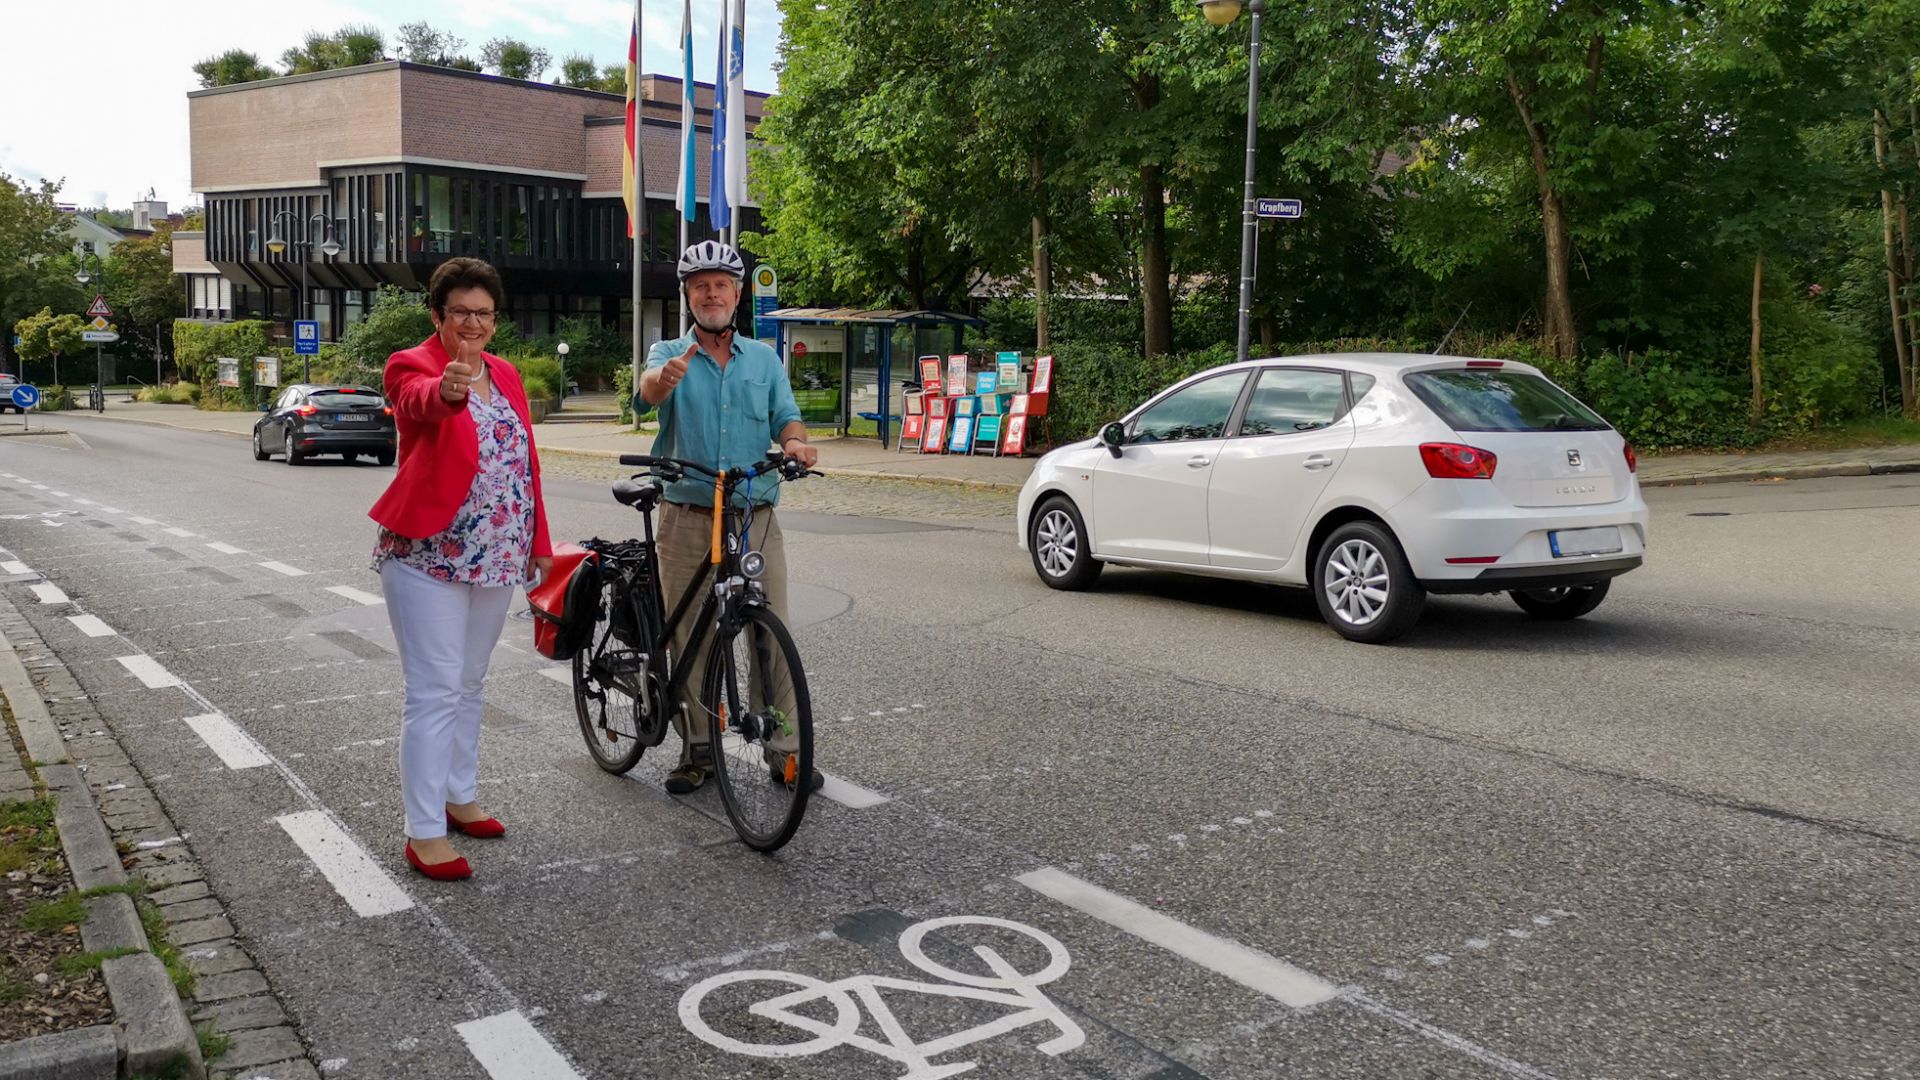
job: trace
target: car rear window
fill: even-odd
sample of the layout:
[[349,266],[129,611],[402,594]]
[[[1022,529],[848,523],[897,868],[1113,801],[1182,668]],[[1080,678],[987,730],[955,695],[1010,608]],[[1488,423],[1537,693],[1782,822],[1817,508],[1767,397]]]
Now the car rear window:
[[360,391],[319,391],[310,395],[309,402],[318,407],[328,408],[379,407],[385,404],[383,398],[375,393]]
[[1530,373],[1487,368],[1412,372],[1404,378],[1410,389],[1455,431],[1515,432],[1608,430],[1610,426],[1592,411],[1546,379]]

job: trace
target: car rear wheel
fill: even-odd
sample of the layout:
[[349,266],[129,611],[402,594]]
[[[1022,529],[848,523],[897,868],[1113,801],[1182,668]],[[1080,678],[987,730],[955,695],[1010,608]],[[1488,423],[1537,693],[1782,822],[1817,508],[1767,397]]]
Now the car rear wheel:
[[1578,618],[1591,612],[1606,598],[1610,589],[1609,580],[1589,585],[1537,590],[1515,591],[1509,594],[1515,603],[1527,614],[1536,618],[1565,621]]
[[263,446],[260,429],[256,428],[253,434],[253,456],[256,461],[265,461],[270,459],[270,452]]
[[392,466],[396,458],[396,454],[394,450],[382,450],[375,453],[375,459],[378,465],[385,467]]
[[1381,643],[1403,636],[1419,620],[1427,595],[1413,574],[1401,547],[1390,531],[1375,522],[1357,521],[1337,528],[1322,544],[1315,558],[1314,591],[1319,610],[1327,624],[1349,640],[1365,643]]
[[1032,516],[1029,525],[1028,545],[1036,571],[1044,583],[1055,589],[1073,591],[1088,588],[1100,574],[1103,564],[1092,556],[1089,538],[1082,518],[1073,503],[1065,497],[1055,496],[1041,503]]
[[293,466],[303,463],[304,457],[295,451],[291,431],[284,434],[283,447],[286,465]]

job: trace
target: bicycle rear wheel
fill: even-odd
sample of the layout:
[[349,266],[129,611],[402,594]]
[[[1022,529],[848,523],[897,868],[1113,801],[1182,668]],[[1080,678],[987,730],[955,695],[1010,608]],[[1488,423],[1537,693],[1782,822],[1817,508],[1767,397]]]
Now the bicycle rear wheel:
[[743,843],[768,853],[786,844],[798,829],[808,801],[814,751],[810,700],[801,661],[788,630],[765,607],[745,607],[736,627],[722,633],[709,652],[700,701],[717,744],[713,768],[727,813]]
[[641,697],[646,675],[641,656],[609,631],[611,605],[628,602],[615,583],[604,584],[590,644],[573,656],[573,692],[578,720],[590,754],[601,769],[617,775],[626,773],[639,761],[646,745],[641,737],[644,704]]

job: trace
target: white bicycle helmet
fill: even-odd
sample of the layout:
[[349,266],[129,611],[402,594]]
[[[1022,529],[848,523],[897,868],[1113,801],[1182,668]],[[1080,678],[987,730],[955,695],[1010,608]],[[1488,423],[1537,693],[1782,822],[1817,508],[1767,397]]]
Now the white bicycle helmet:
[[745,273],[744,264],[737,252],[730,246],[711,240],[695,244],[686,249],[678,263],[678,279],[684,283],[692,274],[716,270],[728,272],[737,279],[744,279]]

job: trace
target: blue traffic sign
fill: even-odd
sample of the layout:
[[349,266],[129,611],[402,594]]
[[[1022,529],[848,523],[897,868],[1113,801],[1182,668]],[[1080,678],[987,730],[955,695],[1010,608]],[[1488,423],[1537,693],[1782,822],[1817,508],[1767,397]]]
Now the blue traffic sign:
[[41,393],[35,386],[22,384],[15,387],[11,393],[11,399],[14,405],[22,409],[29,409],[36,408],[41,398]]
[[319,325],[317,320],[296,320],[295,325],[295,355],[318,355],[320,351]]
[[1302,217],[1302,201],[1294,198],[1256,198],[1256,215],[1263,218],[1298,219]]

